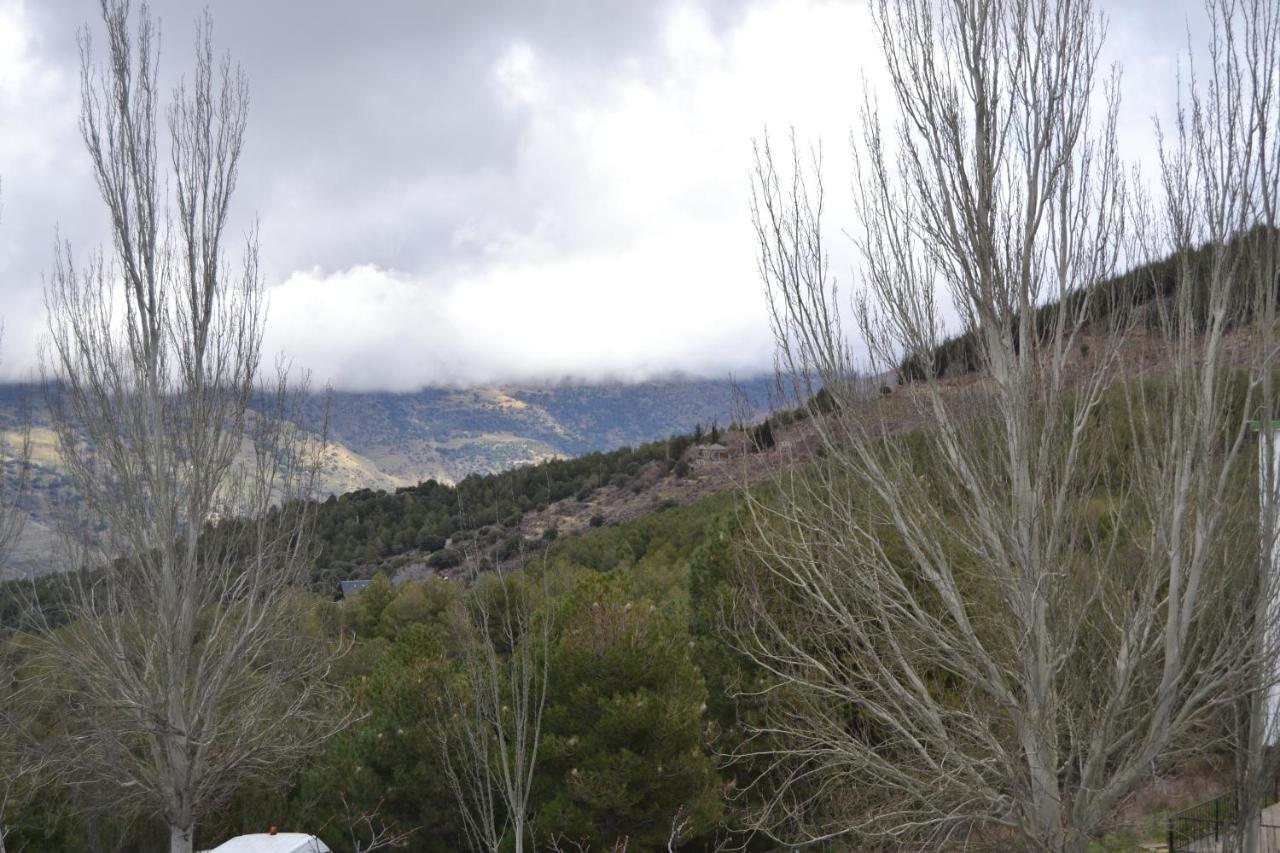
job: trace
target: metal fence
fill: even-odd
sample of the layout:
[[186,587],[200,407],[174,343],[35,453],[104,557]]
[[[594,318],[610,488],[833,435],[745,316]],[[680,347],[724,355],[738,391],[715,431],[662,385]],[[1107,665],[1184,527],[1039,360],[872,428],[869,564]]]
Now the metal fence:
[[[1237,802],[1233,794],[1228,793],[1174,814],[1168,818],[1168,853],[1216,853],[1230,848],[1240,817]],[[1280,853],[1280,826],[1263,823],[1260,827],[1259,853]],[[1280,802],[1280,777],[1273,784],[1272,789],[1264,798],[1261,805],[1263,809]]]
[[1238,813],[1236,800],[1233,794],[1227,794],[1193,806],[1168,818],[1168,853],[1204,853],[1221,849],[1224,837],[1236,824]]

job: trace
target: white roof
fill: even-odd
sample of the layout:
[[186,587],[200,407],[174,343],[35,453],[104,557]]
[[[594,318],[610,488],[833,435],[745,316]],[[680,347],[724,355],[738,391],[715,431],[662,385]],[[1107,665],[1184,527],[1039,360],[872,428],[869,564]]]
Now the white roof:
[[259,833],[235,837],[214,848],[208,853],[332,853],[324,843],[314,836],[302,833]]

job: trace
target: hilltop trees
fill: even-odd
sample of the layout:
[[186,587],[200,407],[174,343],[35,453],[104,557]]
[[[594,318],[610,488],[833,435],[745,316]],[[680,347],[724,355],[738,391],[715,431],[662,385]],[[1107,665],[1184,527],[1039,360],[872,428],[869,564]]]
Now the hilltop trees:
[[49,314],[49,404],[62,458],[84,501],[84,515],[68,522],[64,542],[67,565],[95,570],[67,575],[72,588],[64,627],[45,626],[41,651],[56,680],[56,715],[65,732],[61,753],[79,785],[108,792],[111,810],[153,815],[165,821],[174,853],[191,851],[193,826],[247,779],[270,771],[308,747],[318,733],[331,651],[308,621],[309,606],[297,595],[313,555],[311,491],[323,442],[300,433],[295,415],[299,399],[281,370],[262,388],[263,299],[256,236],[249,235],[240,264],[229,264],[223,242],[246,126],[249,93],[241,71],[214,54],[208,15],[196,27],[194,72],[177,86],[167,112],[168,156],[158,141],[157,33],[145,5],[135,23],[128,0],[101,0],[107,62],[96,66],[90,36],[82,36],[82,133],[111,225],[113,253],[77,264],[68,245],[60,245],[46,291]]
[[[1198,101],[1164,150],[1165,232],[1150,230],[1150,206],[1127,186],[1115,147],[1116,83],[1097,69],[1103,29],[1089,0],[876,0],[872,6],[900,124],[890,132],[870,105],[855,149],[857,230],[864,288],[852,308],[874,372],[910,366],[911,389],[901,396],[911,434],[863,392],[823,248],[821,160],[794,156],[780,169],[767,141],[759,148],[753,207],[783,378],[801,401],[819,385],[835,405],[813,421],[822,458],[801,477],[782,471],[769,494],[744,492],[752,537],[731,615],[739,647],[767,678],[767,714],[742,758],[772,763],[760,825],[787,839],[807,840],[851,833],[944,846],[977,831],[1044,851],[1081,851],[1112,808],[1233,691],[1258,656],[1247,640],[1260,626],[1244,603],[1256,601],[1255,543],[1246,437],[1275,350],[1258,346],[1248,356],[1250,381],[1233,386],[1227,343],[1240,290],[1274,296],[1274,269],[1261,277],[1222,241],[1258,222],[1257,194],[1274,197],[1275,169],[1244,164],[1269,137],[1250,110],[1274,111],[1274,52],[1236,57],[1262,98],[1237,97],[1235,118],[1221,122]],[[1203,240],[1217,241],[1209,280],[1147,307],[1142,323],[1093,287],[1141,249],[1156,257]],[[947,315],[959,317],[982,375],[978,382],[946,383],[934,358]],[[1056,299],[1062,307],[1042,323],[1038,307]],[[1243,7],[1224,1],[1211,7],[1229,18]],[[1265,19],[1263,3],[1245,3],[1246,14]]]
[[[872,0],[902,124],[893,142],[870,109],[856,157],[864,292],[853,307],[874,369],[898,369],[913,382],[882,406],[858,375],[823,249],[821,163],[776,163],[767,141],[759,149],[753,211],[779,355],[805,427],[777,444],[768,420],[749,439],[786,464],[689,558],[709,519],[684,509],[575,536],[544,533],[545,562],[522,575],[488,574],[467,591],[444,579],[395,587],[382,575],[358,599],[324,611],[363,645],[348,672],[360,720],[276,798],[305,815],[384,814],[393,825],[378,837],[495,851],[543,843],[653,847],[715,833],[726,788],[764,795],[759,827],[794,842],[858,833],[886,846],[949,848],[976,834],[1000,847],[1081,852],[1114,806],[1160,763],[1213,729],[1215,703],[1237,712],[1241,802],[1257,802],[1274,711],[1264,700],[1275,681],[1274,472],[1264,468],[1261,538],[1248,421],[1274,418],[1276,232],[1240,250],[1231,238],[1260,223],[1274,229],[1279,161],[1274,136],[1278,20],[1262,0],[1223,0],[1210,89],[1196,89],[1164,145],[1159,204],[1127,185],[1116,153],[1114,81],[1095,99],[1102,28],[1088,0]],[[51,700],[46,710],[67,775],[116,811],[161,819],[173,851],[191,851],[194,825],[236,796],[252,807],[254,785],[324,735],[332,651],[313,602],[299,593],[314,559],[314,512],[331,517],[339,559],[362,560],[418,546],[442,569],[472,546],[506,558],[521,550],[520,513],[679,465],[681,441],[494,477],[309,503],[322,443],[302,434],[285,376],[261,389],[262,297],[254,237],[239,268],[227,267],[221,244],[245,126],[247,90],[228,62],[214,62],[207,17],[198,31],[196,71],[168,112],[172,199],[166,198],[156,135],[156,49],[146,10],[135,33],[126,0],[103,0],[109,63],[98,72],[85,39],[82,129],[112,221],[114,257],[78,267],[63,246],[49,284],[51,405],[62,453],[86,503],[66,529],[67,578],[66,605],[28,645]],[[1123,260],[1172,253],[1174,288],[1135,315],[1100,288]],[[967,331],[961,362],[979,375],[949,383],[936,356],[948,309]],[[707,742],[747,732],[737,779],[714,776]],[[736,648],[711,647],[713,612],[724,606]],[[1259,330],[1237,338],[1246,311]]]

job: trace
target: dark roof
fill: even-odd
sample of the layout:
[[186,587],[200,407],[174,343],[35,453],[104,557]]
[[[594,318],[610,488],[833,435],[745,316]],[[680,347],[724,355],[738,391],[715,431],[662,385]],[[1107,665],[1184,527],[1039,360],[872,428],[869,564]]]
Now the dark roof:
[[340,582],[340,593],[344,598],[360,592],[369,585],[370,580],[345,580]]

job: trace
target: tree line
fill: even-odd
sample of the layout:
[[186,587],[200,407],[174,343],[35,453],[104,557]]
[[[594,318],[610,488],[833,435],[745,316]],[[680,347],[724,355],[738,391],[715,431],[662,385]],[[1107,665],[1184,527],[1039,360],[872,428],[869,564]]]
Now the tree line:
[[[684,453],[693,445],[717,440],[722,430],[714,425],[705,429],[699,426],[694,433],[609,452],[594,453],[570,459],[555,459],[494,474],[467,476],[454,487],[432,480],[387,492],[364,489],[325,499],[317,509],[317,532],[321,548],[315,570],[317,586],[328,588],[338,579],[371,575],[384,560],[411,552],[424,552],[428,566],[449,568],[462,558],[457,552],[465,547],[489,551],[491,561],[508,559],[517,547],[517,530],[523,517],[569,497],[585,502],[601,487],[630,488],[643,472],[656,470],[660,476],[687,476],[690,467]],[[446,552],[445,544],[452,539],[453,548]]]

